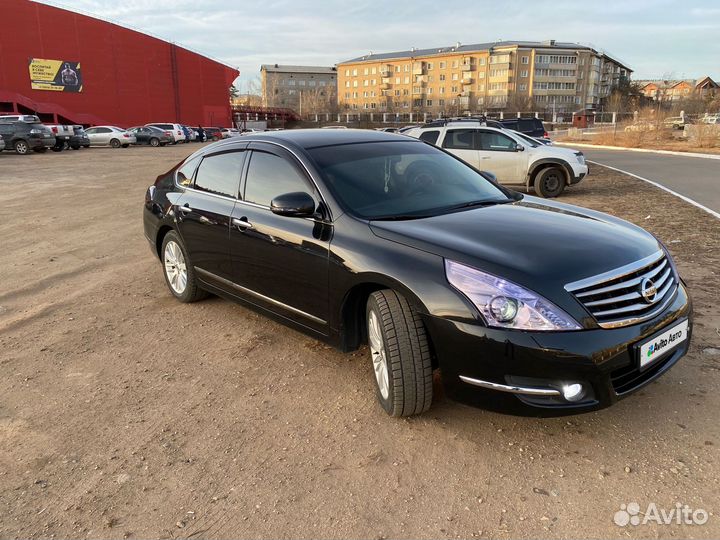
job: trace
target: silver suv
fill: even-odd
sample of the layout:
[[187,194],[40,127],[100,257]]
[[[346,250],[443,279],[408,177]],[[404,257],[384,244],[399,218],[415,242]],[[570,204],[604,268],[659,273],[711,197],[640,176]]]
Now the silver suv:
[[511,130],[488,126],[485,122],[478,120],[451,120],[449,121],[437,121],[409,130],[404,134],[417,138],[446,150],[477,169],[490,172],[503,184],[528,189],[533,188],[537,195],[550,198],[559,196],[566,187],[580,182],[589,172],[582,152],[533,141]]

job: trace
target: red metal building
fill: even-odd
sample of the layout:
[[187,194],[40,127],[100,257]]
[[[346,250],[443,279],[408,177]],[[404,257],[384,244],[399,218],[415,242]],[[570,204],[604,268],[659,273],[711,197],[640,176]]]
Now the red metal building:
[[[40,115],[43,121],[57,123],[106,124],[124,127],[152,122],[176,122],[193,125],[229,127],[232,121],[228,89],[239,73],[236,69],[173,44],[102,20],[28,0],[0,0],[0,10],[5,29],[0,32],[0,112],[13,112]],[[63,69],[77,72],[65,78]],[[60,86],[67,81],[71,86]]]

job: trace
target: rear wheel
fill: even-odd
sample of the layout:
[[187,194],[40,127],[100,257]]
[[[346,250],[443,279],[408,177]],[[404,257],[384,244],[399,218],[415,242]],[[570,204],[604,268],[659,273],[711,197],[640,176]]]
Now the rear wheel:
[[376,383],[376,395],[382,406],[389,415],[397,417],[419,414],[428,410],[432,401],[432,366],[428,338],[422,321],[419,315],[409,304],[405,298],[390,289],[374,292],[368,299],[366,310],[368,341]]
[[180,301],[186,303],[193,302],[206,297],[208,293],[199,287],[195,272],[183,243],[176,231],[171,231],[164,237],[162,247],[161,256],[163,264],[165,280],[172,294]]
[[23,140],[19,140],[14,143],[14,149],[16,153],[20,155],[24,155],[28,153],[29,151],[29,146],[27,142]]
[[121,145],[120,141],[117,139],[112,139],[109,144],[110,144],[110,147],[115,148],[119,148]]
[[152,137],[149,142],[150,146],[156,147],[160,146],[160,142],[158,138]]
[[534,187],[536,194],[541,197],[548,198],[553,198],[559,196],[563,191],[565,187],[565,175],[563,170],[559,167],[552,166],[544,169],[537,174],[535,178]]

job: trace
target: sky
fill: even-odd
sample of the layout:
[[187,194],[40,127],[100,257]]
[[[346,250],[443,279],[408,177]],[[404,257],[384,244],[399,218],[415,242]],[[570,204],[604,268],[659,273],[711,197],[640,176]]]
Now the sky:
[[351,1],[271,0],[38,0],[46,3],[113,21],[176,43],[238,68],[242,73],[236,84],[241,91],[251,88],[250,81],[258,78],[261,64],[332,65],[367,53],[448,46],[459,42],[465,44],[492,42],[498,40],[554,40],[588,44],[617,58],[634,69],[633,78],[694,78],[707,75],[720,80],[720,3],[716,0],[606,0],[589,2],[578,0],[473,0],[355,0]]

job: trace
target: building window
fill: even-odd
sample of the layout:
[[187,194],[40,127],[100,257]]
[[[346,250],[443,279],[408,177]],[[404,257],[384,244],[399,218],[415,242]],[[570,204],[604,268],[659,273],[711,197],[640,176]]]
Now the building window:
[[363,97],[366,98],[368,97],[368,92],[366,91],[363,92]]
[[483,71],[480,72],[479,71],[477,75],[479,79],[484,79],[485,77],[485,72]]
[[373,91],[370,91],[370,97],[376,97],[376,93],[373,89]]
[[452,76],[452,80],[455,81],[459,80],[459,74],[457,73],[453,73]]
[[405,72],[409,72],[410,70],[410,66],[409,64],[405,64],[404,66],[404,70]]
[[311,80],[310,82],[309,80],[309,86],[313,87],[316,86],[316,82],[315,80]]
[[359,81],[355,80],[353,82],[353,87],[358,87],[358,82]]
[[433,93],[433,89],[434,88],[431,87],[427,88],[426,92],[427,94],[431,94]]
[[458,91],[458,86],[451,86],[451,92],[453,93],[457,93]]
[[295,86],[296,82],[297,81],[290,79],[292,80],[288,80],[287,83],[290,86]]
[[355,76],[357,76],[357,69],[353,69],[352,71],[352,75]]
[[371,70],[371,74],[375,75],[377,72],[376,67],[372,67]]
[[478,91],[483,92],[485,89],[485,85],[483,84],[478,84]]
[[479,65],[483,65],[482,66],[486,65],[486,59],[485,57],[481,57],[480,59],[479,57]]
[[408,76],[407,75],[404,79],[404,84],[409,84],[410,82],[410,77]]
[[358,92],[356,91],[354,92],[353,93],[353,98],[357,99],[358,97]]
[[452,64],[452,68],[457,68],[459,67],[459,63],[458,60],[453,60]]
[[444,94],[445,92],[445,87],[443,86],[444,87],[439,87],[439,92],[440,94]]
[[508,73],[508,69],[491,69],[490,72],[489,76],[492,78],[501,77],[507,77]]
[[445,61],[441,61],[440,63],[439,61],[439,69],[446,69],[446,63]]
[[370,82],[371,86],[375,86],[377,84],[377,80],[376,79],[372,79]]
[[524,64],[529,64],[529,58],[528,56],[524,56],[522,57],[521,58],[521,63]]
[[363,86],[366,87],[370,86],[369,85],[369,82],[366,78],[363,82]]
[[299,86],[304,86],[306,85],[306,81],[304,80],[299,80],[298,82]]
[[433,63],[431,62],[427,62],[427,68],[428,70],[432,70],[433,68]]
[[395,91],[395,96],[400,96],[401,94],[400,90],[398,89],[396,90]]
[[521,77],[525,78],[528,77],[528,70],[522,70],[521,73]]
[[427,107],[431,107],[433,105],[433,101],[431,99],[427,99],[429,100],[426,100],[426,105]]
[[441,81],[445,81],[446,79],[446,75],[444,74],[440,74],[439,76],[439,80]]
[[510,55],[508,54],[502,54],[498,55],[490,56],[490,64],[494,64],[509,63],[510,61]]
[[350,71],[351,70],[347,69],[345,71],[345,76],[350,76]]
[[527,85],[525,84],[519,84],[519,91],[526,91],[527,89]]
[[345,82],[345,87],[348,88],[351,86],[351,85],[349,80]]

